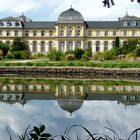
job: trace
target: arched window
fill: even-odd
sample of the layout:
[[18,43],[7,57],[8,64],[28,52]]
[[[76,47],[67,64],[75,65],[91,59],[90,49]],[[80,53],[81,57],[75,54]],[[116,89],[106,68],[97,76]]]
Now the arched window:
[[45,52],[45,42],[43,41],[41,41],[41,52]]
[[49,41],[49,50],[50,52],[53,48],[53,42],[51,41]]
[[112,46],[114,49],[115,45],[115,41],[112,42]]
[[76,42],[76,48],[81,48],[81,42]]
[[64,30],[61,30],[60,32],[60,36],[63,37],[64,35]]
[[25,43],[27,49],[29,50],[29,42],[27,40]]
[[100,50],[100,42],[98,40],[96,43],[96,52],[99,52]]
[[72,42],[68,42],[67,45],[67,51],[68,51],[72,50],[73,44]]
[[64,52],[62,51],[64,51],[65,42],[60,42],[60,51]]
[[33,52],[36,53],[37,51],[37,42],[35,41],[33,41]]
[[91,49],[92,47],[92,42],[90,40],[88,43],[88,49]]
[[104,43],[104,51],[108,50],[108,42],[106,40]]

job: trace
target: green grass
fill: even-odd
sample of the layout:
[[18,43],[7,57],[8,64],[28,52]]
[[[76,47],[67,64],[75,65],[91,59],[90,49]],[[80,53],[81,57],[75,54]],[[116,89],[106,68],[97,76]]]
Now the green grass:
[[93,67],[110,68],[140,68],[140,61],[136,61],[130,62],[127,60],[119,60],[103,61],[82,61],[78,60],[74,61],[49,61],[42,59],[44,60],[29,60],[27,63],[24,59],[22,63],[21,61],[23,60],[18,61],[19,60],[1,60],[0,62],[0,66],[42,66],[40,67],[47,66],[51,66],[49,67],[56,66],[73,66],[77,67],[80,66],[89,67]]

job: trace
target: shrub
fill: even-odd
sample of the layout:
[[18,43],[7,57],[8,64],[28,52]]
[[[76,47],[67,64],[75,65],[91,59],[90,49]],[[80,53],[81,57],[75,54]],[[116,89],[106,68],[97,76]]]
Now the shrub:
[[39,54],[41,53],[32,55],[33,56],[31,58],[35,59],[42,58],[46,58],[48,56],[44,54]]
[[126,59],[134,59],[136,57],[134,53],[130,53],[126,55]]
[[82,54],[82,59],[85,60],[89,60],[92,56],[92,50],[91,49],[87,49],[86,51],[85,49],[83,56]]
[[52,50],[48,53],[47,57],[52,61],[56,61],[61,60],[64,58],[64,54],[60,51],[56,51],[55,49],[53,50]]
[[93,59],[96,60],[104,60],[104,53],[102,52],[97,52],[97,53],[93,55]]
[[74,54],[76,59],[81,59],[83,54],[84,54],[84,50],[78,48],[74,50]]
[[65,60],[70,61],[76,60],[75,59],[75,55],[73,54],[68,54],[65,56]]
[[140,57],[140,47],[137,47],[135,50],[135,55],[139,57]]
[[11,52],[8,54],[6,56],[7,59],[28,59],[30,55],[29,51],[25,50],[21,51],[16,51],[12,53]]

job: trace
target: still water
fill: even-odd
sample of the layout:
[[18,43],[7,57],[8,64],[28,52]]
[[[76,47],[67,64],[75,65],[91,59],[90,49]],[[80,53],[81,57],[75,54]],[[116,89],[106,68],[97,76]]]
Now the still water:
[[[31,129],[34,126],[39,126],[43,123],[46,127],[46,131],[53,135],[57,135],[63,134],[67,127],[71,127],[73,125],[81,125],[87,128],[90,132],[95,133],[103,133],[108,135],[113,136],[113,133],[105,128],[106,127],[112,128],[122,139],[127,138],[131,134],[133,130],[140,127],[140,82],[124,81],[90,80],[57,80],[41,79],[29,78],[27,79],[23,78],[19,79],[5,78],[0,78],[0,140],[9,140],[9,137],[7,133],[7,129],[9,131],[12,137],[17,140],[16,133],[23,134],[29,124]],[[79,127],[75,127],[70,131],[70,136],[73,140],[77,132],[81,138],[81,139],[85,139],[87,134]]]

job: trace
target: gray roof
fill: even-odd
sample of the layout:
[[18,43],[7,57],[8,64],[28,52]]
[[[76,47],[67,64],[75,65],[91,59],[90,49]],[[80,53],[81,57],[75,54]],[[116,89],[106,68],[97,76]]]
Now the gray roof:
[[58,22],[56,23],[84,23],[84,19],[81,13],[72,8],[69,9],[61,13],[58,18]]
[[88,28],[120,28],[121,26],[121,22],[115,21],[87,21],[84,23],[86,23]]
[[46,22],[35,21],[33,22],[25,22],[24,24],[24,28],[29,29],[37,29],[50,28],[55,28],[55,26],[56,22],[52,21],[48,22],[50,21]]
[[12,17],[8,17],[0,19],[0,21],[17,21],[19,19]]
[[87,28],[91,28],[95,29],[93,28],[98,29],[100,28],[105,29],[116,29],[121,28],[119,29],[124,28],[140,28],[140,20],[135,22],[137,22],[137,25],[132,27],[131,24],[132,21],[126,21],[128,22],[128,26],[124,27],[123,25],[123,21],[85,21],[85,22],[87,26]]

